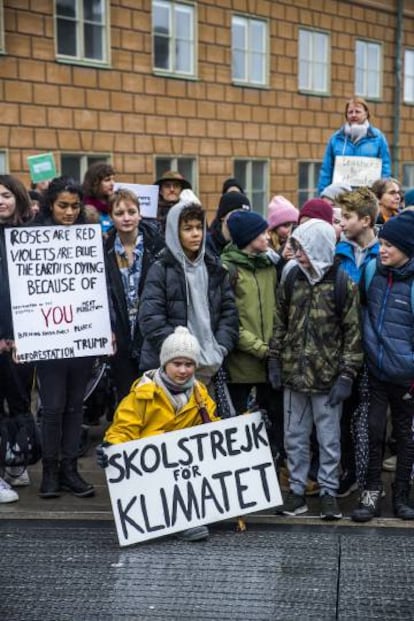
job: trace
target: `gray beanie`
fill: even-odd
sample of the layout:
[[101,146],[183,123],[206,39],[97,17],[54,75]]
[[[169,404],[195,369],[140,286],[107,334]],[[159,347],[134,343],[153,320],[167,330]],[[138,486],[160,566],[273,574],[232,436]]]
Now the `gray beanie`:
[[329,185],[323,190],[321,194],[321,198],[327,198],[335,202],[338,196],[346,192],[352,191],[352,187],[350,185],[343,183],[345,184],[333,184]]
[[198,340],[189,331],[185,326],[179,326],[175,328],[174,333],[170,334],[164,341],[161,348],[160,357],[160,361],[161,367],[165,367],[168,362],[176,358],[187,358],[193,361],[198,367],[200,358],[200,346]]

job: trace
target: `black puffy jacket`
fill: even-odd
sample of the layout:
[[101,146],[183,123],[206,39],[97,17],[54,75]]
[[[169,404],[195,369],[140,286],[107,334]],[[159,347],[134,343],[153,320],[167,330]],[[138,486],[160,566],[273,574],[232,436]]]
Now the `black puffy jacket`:
[[[144,339],[141,351],[140,367],[142,371],[159,367],[159,353],[163,342],[174,330],[179,325],[183,326],[187,325],[187,304],[185,274],[182,267],[167,247],[160,254],[158,259],[151,267],[148,273],[139,309],[139,326]],[[212,331],[217,342],[229,352],[233,349],[237,342],[238,336],[238,314],[227,271],[221,264],[218,258],[206,252],[205,261],[209,277],[209,307]]]
[[9,282],[7,264],[7,260],[4,230],[3,224],[0,228],[0,338],[11,339],[13,338],[13,333],[11,309]]

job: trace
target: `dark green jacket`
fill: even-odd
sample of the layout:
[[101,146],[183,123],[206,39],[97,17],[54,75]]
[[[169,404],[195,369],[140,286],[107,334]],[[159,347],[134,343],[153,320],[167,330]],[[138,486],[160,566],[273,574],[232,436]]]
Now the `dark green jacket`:
[[300,269],[293,287],[289,304],[286,298],[286,292],[283,284],[279,287],[275,318],[275,330],[270,346],[270,357],[281,360],[283,385],[300,392],[328,392],[340,373],[354,378],[362,363],[363,357],[361,343],[358,291],[350,278],[347,283],[347,293],[341,314],[338,316],[335,307],[335,271],[332,267],[320,281],[311,286],[304,273]]
[[232,245],[227,245],[220,258],[229,271],[230,279],[235,295],[236,303],[239,313],[239,335],[236,347],[226,360],[231,383],[260,383],[267,382],[266,363],[269,347],[269,341],[273,333],[277,278],[275,266],[265,254],[255,255],[248,255]]

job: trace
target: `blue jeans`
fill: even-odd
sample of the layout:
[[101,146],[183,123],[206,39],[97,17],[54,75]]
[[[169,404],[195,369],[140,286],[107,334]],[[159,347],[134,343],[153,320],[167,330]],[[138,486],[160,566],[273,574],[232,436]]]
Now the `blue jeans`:
[[296,392],[285,387],[284,394],[284,434],[289,474],[290,490],[296,494],[304,495],[310,466],[310,437],[314,423],[319,447],[319,468],[317,478],[321,494],[327,493],[335,496],[339,483],[339,467],[341,454],[340,443],[340,423],[342,411],[342,403],[334,407],[328,406],[326,402],[328,397],[327,393],[308,393]]

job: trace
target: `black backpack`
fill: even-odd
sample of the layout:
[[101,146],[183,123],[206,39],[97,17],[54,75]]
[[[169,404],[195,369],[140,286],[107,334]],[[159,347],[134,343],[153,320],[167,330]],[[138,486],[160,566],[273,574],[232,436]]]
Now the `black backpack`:
[[13,467],[20,466],[25,467],[37,463],[41,457],[41,445],[40,430],[31,413],[17,415],[12,417],[6,416],[0,419],[0,466],[5,467]]
[[[335,311],[338,318],[342,317],[343,308],[346,300],[347,292],[347,283],[349,278],[346,272],[341,267],[340,262],[336,260],[333,265],[335,288]],[[297,265],[296,265],[290,269],[283,282],[284,291],[287,304],[290,306],[291,299],[295,281],[301,268]]]

